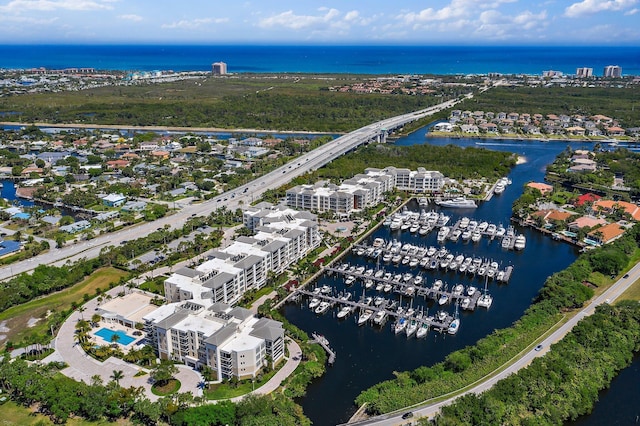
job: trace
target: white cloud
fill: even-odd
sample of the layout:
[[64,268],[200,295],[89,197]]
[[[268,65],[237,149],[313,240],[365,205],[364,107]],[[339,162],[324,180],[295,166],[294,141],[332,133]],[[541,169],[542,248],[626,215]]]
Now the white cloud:
[[513,2],[517,0],[497,0],[490,2],[482,0],[452,0],[449,4],[439,9],[428,8],[417,12],[407,12],[396,17],[408,24],[422,23],[429,22],[450,20],[473,16],[480,10],[494,9],[499,8],[501,4]]
[[565,9],[565,16],[573,18],[605,11],[620,11],[631,7],[637,4],[638,0],[610,0],[606,1],[598,0],[583,0],[582,2],[574,3]]
[[312,15],[297,15],[291,10],[260,20],[258,25],[263,28],[282,27],[297,30],[323,25],[329,24],[340,15],[339,11],[335,9],[320,8],[319,11],[325,13],[316,16]]
[[136,22],[142,21],[144,18],[138,15],[132,14],[126,14],[124,15],[120,15],[118,16],[120,19],[127,20],[131,21]]
[[161,27],[165,29],[192,29],[200,27],[204,25],[211,24],[218,24],[227,22],[230,20],[227,18],[218,18],[214,19],[210,18],[199,18],[201,19],[185,20],[177,21],[167,24],[163,24]]
[[640,9],[635,8],[631,10],[630,10],[624,14],[626,15],[624,16],[629,16],[634,15],[640,11]]
[[23,0],[12,0],[4,6],[0,6],[0,11],[17,13],[33,11],[54,11],[58,10],[77,11],[104,10],[110,10],[114,8],[109,3],[114,2],[109,0]]
[[0,22],[11,22],[24,24],[37,25],[45,25],[52,24],[60,18],[55,17],[47,19],[41,19],[30,17],[17,16],[7,15],[0,15]]

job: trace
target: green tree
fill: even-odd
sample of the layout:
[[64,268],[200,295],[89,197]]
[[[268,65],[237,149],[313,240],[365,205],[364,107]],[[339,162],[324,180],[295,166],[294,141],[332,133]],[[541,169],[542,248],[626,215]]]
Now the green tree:
[[163,386],[173,378],[178,373],[178,369],[173,363],[169,361],[163,360],[160,364],[156,365],[152,371],[151,370],[150,376],[159,386]]

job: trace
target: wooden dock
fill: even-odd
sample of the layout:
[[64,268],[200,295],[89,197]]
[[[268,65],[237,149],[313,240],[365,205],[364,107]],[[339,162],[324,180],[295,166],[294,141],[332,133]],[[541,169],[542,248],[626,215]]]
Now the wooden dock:
[[320,344],[327,353],[329,357],[328,359],[328,363],[329,365],[333,365],[335,361],[336,357],[336,355],[335,351],[330,348],[328,340],[323,336],[313,332],[312,335],[313,338],[316,343]]

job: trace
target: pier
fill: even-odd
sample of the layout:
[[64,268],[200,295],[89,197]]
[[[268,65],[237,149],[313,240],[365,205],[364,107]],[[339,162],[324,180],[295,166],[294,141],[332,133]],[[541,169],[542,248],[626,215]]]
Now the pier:
[[323,336],[313,332],[312,335],[313,338],[316,343],[320,344],[327,353],[329,357],[328,359],[328,363],[329,365],[333,365],[335,361],[336,356],[335,351],[334,351],[330,348],[328,340]]

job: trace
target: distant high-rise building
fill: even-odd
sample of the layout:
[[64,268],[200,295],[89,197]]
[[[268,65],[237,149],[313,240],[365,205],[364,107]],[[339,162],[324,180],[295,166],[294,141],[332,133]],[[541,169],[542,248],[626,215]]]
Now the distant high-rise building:
[[212,64],[212,73],[215,75],[223,75],[227,74],[227,64],[223,62],[216,62]]
[[547,77],[551,78],[556,77],[562,77],[563,73],[561,71],[551,70],[547,70],[543,71],[543,77]]
[[622,76],[622,70],[620,66],[616,65],[610,65],[605,67],[603,73],[603,77],[607,78],[618,78]]
[[593,75],[593,68],[583,67],[579,68],[577,68],[576,72],[576,76],[579,78],[592,77]]

